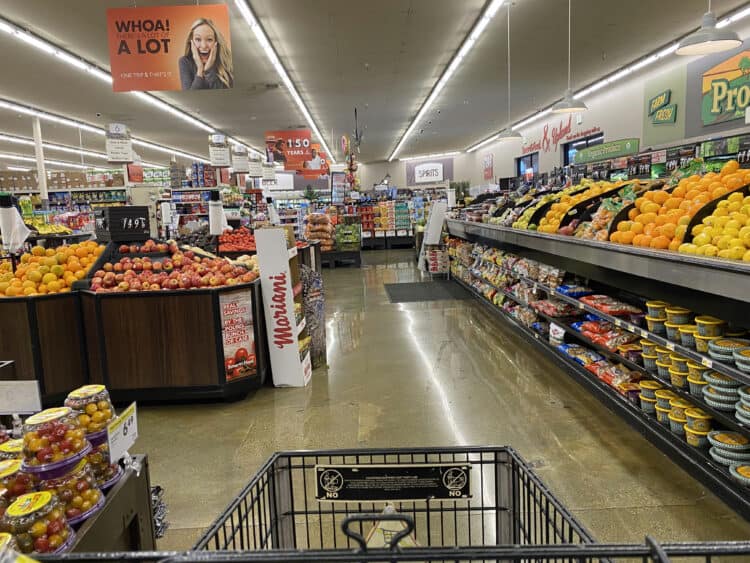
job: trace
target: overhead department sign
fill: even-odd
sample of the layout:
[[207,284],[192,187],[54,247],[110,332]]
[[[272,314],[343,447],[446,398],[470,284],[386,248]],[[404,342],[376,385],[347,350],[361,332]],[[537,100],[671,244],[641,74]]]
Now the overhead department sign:
[[575,164],[582,164],[636,154],[638,151],[640,142],[638,138],[629,138],[605,143],[582,149],[576,152],[574,160]]
[[453,158],[439,158],[419,162],[411,161],[406,161],[406,176],[407,186],[417,186],[433,184],[449,181],[453,179]]
[[703,125],[710,125],[744,118],[745,110],[750,104],[750,50],[745,50],[715,65],[704,72],[702,78],[702,92],[701,117]]

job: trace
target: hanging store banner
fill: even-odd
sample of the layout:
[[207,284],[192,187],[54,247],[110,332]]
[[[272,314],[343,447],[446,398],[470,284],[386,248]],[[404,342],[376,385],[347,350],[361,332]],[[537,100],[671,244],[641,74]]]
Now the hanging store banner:
[[105,144],[108,163],[129,163],[134,161],[134,156],[130,131],[126,125],[117,123],[112,123],[107,126]]
[[285,170],[302,170],[305,166],[313,157],[313,150],[311,138],[311,131],[308,129],[296,129],[292,130],[272,131],[265,131],[265,137],[268,163],[283,163]]
[[652,123],[656,125],[661,124],[670,124],[676,122],[677,114],[677,104],[669,104],[658,109],[652,116]]
[[262,161],[258,158],[250,158],[248,164],[248,169],[247,176],[253,178],[263,178],[263,165]]
[[630,138],[605,143],[581,149],[576,152],[574,159],[575,164],[581,164],[619,157],[632,155],[638,152],[640,142],[638,138]]
[[488,181],[492,181],[494,178],[494,158],[493,153],[486,153],[483,158],[483,176],[484,180]]
[[454,159],[451,157],[417,161],[408,161],[405,163],[406,171],[406,182],[407,186],[417,186],[429,184],[433,184],[453,180],[453,167]]
[[648,115],[652,115],[659,109],[669,104],[671,97],[671,90],[668,89],[662,92],[651,98],[648,102]]
[[234,145],[231,151],[231,155],[232,169],[234,173],[247,173],[249,170],[249,158],[247,149],[244,147]]
[[212,134],[208,136],[209,140],[209,157],[212,166],[219,168],[227,167],[231,166],[231,157],[229,145],[226,135],[220,134]]
[[225,363],[225,375],[227,382],[255,375],[256,371],[256,359],[254,337],[251,292],[247,290],[240,290],[235,292],[220,293],[219,299],[222,329],[222,339]]
[[127,91],[228,89],[233,87],[234,79],[228,8],[225,4],[204,4],[107,9],[107,29],[113,90],[117,92]]

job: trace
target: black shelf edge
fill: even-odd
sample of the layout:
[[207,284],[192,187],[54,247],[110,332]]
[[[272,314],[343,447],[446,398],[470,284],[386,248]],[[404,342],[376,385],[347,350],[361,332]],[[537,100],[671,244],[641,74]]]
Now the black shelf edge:
[[467,284],[458,278],[451,277],[463,287],[490,312],[496,317],[509,325],[518,333],[563,368],[564,372],[580,385],[593,393],[600,401],[691,475],[699,481],[745,519],[750,521],[750,497],[745,489],[731,478],[727,469],[713,461],[705,451],[690,446],[666,427],[660,425],[656,419],[646,414],[637,407],[572,359],[560,353],[538,334],[525,327],[510,317]]

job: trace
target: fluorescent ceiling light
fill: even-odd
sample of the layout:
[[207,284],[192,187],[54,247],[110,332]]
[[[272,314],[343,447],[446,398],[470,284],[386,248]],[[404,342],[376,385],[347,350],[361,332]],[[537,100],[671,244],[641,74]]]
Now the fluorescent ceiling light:
[[[0,17],[0,30],[47,54],[56,58],[79,70],[87,73],[106,83],[111,84],[112,80],[111,74],[105,70],[62,48],[31,33],[10,21]],[[210,133],[215,131],[214,127],[194,117],[190,114],[181,110],[150,93],[136,91],[131,94],[165,112],[200,129]],[[240,143],[251,152],[264,157],[262,152],[244,143]]]
[[[77,169],[88,169],[92,167],[73,163],[54,160],[49,160],[45,159],[44,161],[46,165],[53,166],[67,167]],[[0,159],[27,162],[36,162],[36,158],[6,153],[0,153]]]
[[297,106],[303,115],[308,125],[320,143],[323,149],[333,164],[336,163],[335,157],[327,145],[323,136],[320,132],[315,121],[301,97],[265,33],[261,25],[246,0],[235,0],[235,4],[239,10],[246,22],[253,32],[275,70],[284,83]]
[[450,78],[458,68],[463,60],[473,47],[501,6],[504,0],[493,0],[475,24],[457,52],[433,88],[428,97],[422,105],[393,150],[388,159],[389,162],[394,160],[408,138],[442,91]]
[[[615,82],[623,77],[652,64],[676,52],[681,41],[685,36],[661,48],[657,51],[619,69],[608,76],[574,93],[573,99],[577,100],[585,97]],[[745,7],[722,19],[716,24],[716,28],[722,28],[750,16],[750,7]],[[547,108],[528,117],[514,125],[512,129],[517,130],[522,128],[550,113],[551,108]],[[469,147],[465,152],[470,153],[498,139],[499,133],[493,135]]]
[[28,168],[17,166],[8,165],[7,164],[6,169],[11,171],[28,172],[30,171],[30,168]]
[[[67,126],[73,128],[104,136],[106,133],[105,129],[67,118],[4,100],[0,99],[0,108],[19,113],[39,118],[43,120]],[[132,144],[149,148],[157,151],[176,156],[205,163],[211,162],[203,157],[140,139],[132,138]]]
[[398,159],[401,161],[407,161],[423,159],[437,158],[442,157],[453,156],[457,155],[461,153],[461,151],[449,151],[451,152],[436,153],[421,155],[417,156],[405,157]]
[[[102,152],[93,151],[76,147],[47,142],[43,142],[42,146],[46,149],[75,154],[81,156],[87,156],[104,160],[108,160],[106,153]],[[22,137],[0,133],[0,142],[7,142],[27,146],[35,146],[34,140],[30,138]],[[144,162],[143,165],[152,168],[164,168],[165,164],[159,164]]]

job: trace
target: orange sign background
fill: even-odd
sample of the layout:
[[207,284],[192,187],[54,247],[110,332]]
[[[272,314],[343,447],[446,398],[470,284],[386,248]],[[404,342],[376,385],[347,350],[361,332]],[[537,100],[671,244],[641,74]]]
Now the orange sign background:
[[225,4],[189,5],[131,8],[116,8],[107,10],[107,25],[111,72],[115,91],[181,90],[179,60],[185,53],[186,42],[193,22],[201,18],[211,19],[224,38],[231,53],[231,45],[228,9]]

